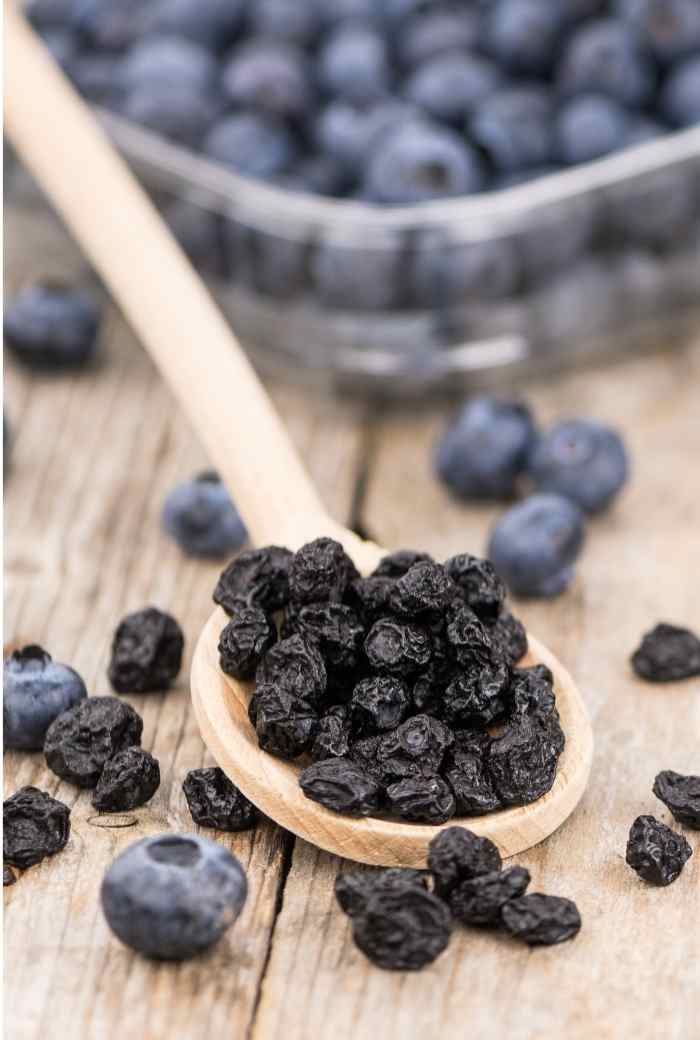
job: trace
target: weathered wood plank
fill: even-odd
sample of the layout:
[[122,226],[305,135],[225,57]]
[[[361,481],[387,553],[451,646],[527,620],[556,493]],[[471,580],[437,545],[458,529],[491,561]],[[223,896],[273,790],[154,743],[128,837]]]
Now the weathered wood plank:
[[[655,688],[634,680],[626,660],[642,631],[662,617],[700,627],[697,579],[700,574],[700,427],[698,401],[700,342],[686,350],[533,386],[527,392],[544,422],[563,415],[594,414],[625,430],[635,467],[632,484],[612,513],[593,522],[579,576],[571,592],[553,604],[517,604],[529,627],[555,651],[578,679],[595,721],[597,748],[592,780],[580,808],[550,840],[518,858],[533,874],[531,889],[571,896],[579,903],[585,926],[576,941],[561,947],[531,952],[494,935],[458,929],[440,961],[417,976],[393,975],[371,968],[351,942],[349,925],[335,904],[331,888],[337,871],[349,866],[302,843],[296,844],[253,1035],[260,1040],[282,1035],[291,1040],[333,1035],[336,1040],[476,1037],[521,1040],[565,1036],[570,1040],[668,1037],[687,1040],[695,1035],[700,950],[700,847],[694,832],[685,831],[697,851],[678,883],[658,891],[641,884],[623,862],[627,831],[634,816],[645,812],[674,823],[650,790],[657,770],[699,771],[700,681]],[[384,416],[377,430],[363,518],[370,535],[384,545],[421,547],[441,557],[465,549],[481,553],[497,509],[454,504],[435,482],[430,470],[430,450],[447,418],[439,406],[422,414]]]
[[[87,822],[92,813],[89,795],[59,781],[44,766],[42,755],[5,755],[6,794],[29,782],[50,791],[72,807],[72,835],[66,851],[24,874],[16,885],[6,890],[6,1023],[13,1040],[29,1040],[50,1032],[84,1038],[123,1035],[203,1037],[216,1033],[243,1037],[256,1009],[290,838],[267,822],[248,834],[218,837],[240,857],[248,873],[251,894],[241,920],[210,955],[180,967],[153,965],[131,954],[110,936],[98,905],[100,878],[115,855],[136,838],[167,829],[191,830],[193,826],[180,787],[187,770],[210,761],[201,742],[188,697],[189,654],[211,606],[210,594],[220,566],[186,560],[159,529],[159,512],[164,495],[174,482],[206,466],[202,452],[150,364],[119,317],[111,311],[103,337],[103,362],[90,373],[58,378],[33,378],[7,362],[6,400],[15,438],[6,489],[6,642],[40,641],[58,659],[75,664],[93,694],[109,693],[105,672],[113,629],[123,613],[152,602],[173,612],[186,630],[188,657],[176,687],[167,694],[128,698],[144,718],[144,744],[161,762],[162,784],[152,803],[135,813],[137,826],[121,830],[98,829]],[[311,411],[298,391],[276,387],[274,395],[332,512],[343,517],[350,511],[361,440],[353,410],[322,402]],[[44,212],[8,211],[6,224],[8,293],[37,276],[85,278],[85,264],[59,225]]]

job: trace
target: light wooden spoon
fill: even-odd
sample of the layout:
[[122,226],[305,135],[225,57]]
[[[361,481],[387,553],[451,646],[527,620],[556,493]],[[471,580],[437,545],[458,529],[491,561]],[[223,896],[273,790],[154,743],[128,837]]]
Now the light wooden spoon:
[[[256,544],[275,543],[295,549],[323,533],[341,541],[363,574],[373,569],[384,551],[335,523],[326,511],[267,396],[224,318],[147,198],[87,110],[14,6],[5,6],[6,129],[16,149],[46,191],[117,300],[168,383],[232,493]],[[199,638],[192,666],[192,698],[202,734],[222,769],[265,814],[294,833],[331,852],[367,863],[424,866],[428,842],[440,828],[374,818],[356,819],[335,814],[306,799],[297,782],[299,767],[261,752],[247,716],[248,685],[228,679],[219,669],[217,641],[227,617],[217,608]],[[542,841],[570,815],[583,793],[590,769],[593,743],[592,731],[579,692],[563,666],[531,636],[527,663],[544,662],[554,672],[559,712],[567,740],[552,791],[533,804],[463,821],[473,830],[494,840],[507,857]]]

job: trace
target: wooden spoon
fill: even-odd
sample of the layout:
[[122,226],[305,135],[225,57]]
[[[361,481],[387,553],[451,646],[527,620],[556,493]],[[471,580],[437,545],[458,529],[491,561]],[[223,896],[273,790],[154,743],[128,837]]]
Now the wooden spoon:
[[[294,549],[321,534],[340,540],[363,574],[374,568],[384,551],[330,519],[281,423],[230,328],[146,196],[95,121],[16,9],[8,4],[5,21],[6,131],[20,155],[43,187],[108,286],[161,371],[233,495],[256,543],[276,543]],[[294,833],[331,852],[367,863],[424,866],[428,842],[440,828],[374,818],[356,819],[337,815],[306,799],[297,782],[299,767],[261,752],[247,716],[249,685],[231,680],[219,670],[217,641],[227,617],[217,608],[203,630],[194,655],[191,678],[193,702],[203,737],[223,770],[265,814]],[[542,841],[569,816],[583,793],[590,769],[593,743],[592,731],[579,692],[563,666],[531,636],[527,664],[542,662],[554,672],[559,712],[567,740],[552,790],[533,804],[463,821],[473,830],[494,840],[506,857]]]

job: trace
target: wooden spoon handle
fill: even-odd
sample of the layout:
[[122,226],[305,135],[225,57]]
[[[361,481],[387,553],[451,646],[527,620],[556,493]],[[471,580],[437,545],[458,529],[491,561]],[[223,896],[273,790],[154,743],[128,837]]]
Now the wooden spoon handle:
[[280,540],[293,547],[333,527],[300,459],[251,366],[225,319],[152,205],[87,108],[12,3],[5,4],[5,124],[9,138],[56,207],[99,272],[181,404],[235,500],[254,540],[260,544]]

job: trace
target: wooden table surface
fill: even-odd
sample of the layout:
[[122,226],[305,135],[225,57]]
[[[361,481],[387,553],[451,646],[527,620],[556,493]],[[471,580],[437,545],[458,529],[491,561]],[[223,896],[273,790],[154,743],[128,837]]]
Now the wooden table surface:
[[[634,679],[627,661],[642,632],[661,618],[700,627],[700,340],[669,352],[530,386],[527,392],[543,423],[570,414],[591,414],[624,429],[633,459],[632,484],[610,514],[592,522],[577,580],[557,602],[517,604],[526,625],[557,653],[580,683],[594,723],[597,743],[592,778],[579,809],[548,841],[517,858],[533,873],[532,889],[573,897],[581,910],[584,929],[571,944],[532,951],[492,934],[456,929],[447,953],[422,974],[389,974],[372,967],[352,944],[348,922],[333,900],[333,878],[348,866],[265,821],[249,834],[215,836],[242,859],[251,891],[243,916],[210,955],[180,966],[149,964],[112,938],[97,902],[101,877],[114,856],[141,835],[193,828],[180,785],[187,771],[211,761],[198,733],[188,696],[187,665],[171,693],[128,698],[144,718],[144,744],[161,762],[162,786],[129,830],[92,826],[90,798],[48,772],[40,754],[9,753],[5,758],[6,793],[33,783],[71,806],[72,834],[64,852],[23,873],[17,884],[5,890],[6,1035],[13,1040],[131,1037],[196,1040],[211,1037],[300,1040],[423,1040],[471,1037],[504,1040],[697,1039],[700,989],[700,834],[685,832],[696,851],[680,879],[667,890],[644,886],[624,863],[627,832],[634,817],[646,812],[673,823],[650,789],[659,769],[700,772],[700,682],[648,686]],[[112,632],[123,613],[152,603],[175,613],[185,630],[189,652],[210,609],[210,595],[219,567],[185,559],[159,528],[159,510],[168,488],[207,464],[195,438],[120,316],[111,308],[104,328],[102,364],[90,373],[54,378],[31,377],[7,361],[5,399],[15,441],[6,484],[6,644],[39,643],[83,674],[91,694],[109,693],[105,669]],[[447,415],[444,403],[415,414],[368,409],[275,385],[270,390],[331,511],[340,520],[358,522],[383,545],[421,547],[441,558],[460,550],[482,551],[496,508],[457,506],[433,480],[429,463],[431,446]],[[6,213],[8,292],[42,274],[87,280],[86,264],[56,220],[34,206],[15,206]]]

